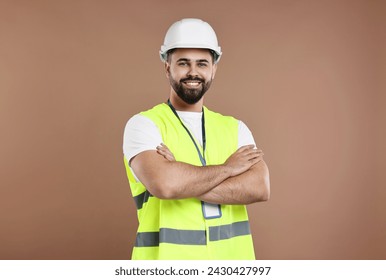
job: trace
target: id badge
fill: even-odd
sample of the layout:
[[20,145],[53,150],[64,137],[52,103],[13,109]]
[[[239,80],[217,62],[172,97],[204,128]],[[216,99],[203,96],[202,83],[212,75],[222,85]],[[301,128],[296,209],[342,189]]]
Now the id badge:
[[202,209],[203,215],[205,219],[210,219],[219,218],[222,216],[221,205],[217,204],[213,204],[204,202],[202,202]]

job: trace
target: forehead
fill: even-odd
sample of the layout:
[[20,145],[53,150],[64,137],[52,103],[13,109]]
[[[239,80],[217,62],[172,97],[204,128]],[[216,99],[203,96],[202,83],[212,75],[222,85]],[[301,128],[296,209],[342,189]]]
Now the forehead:
[[210,51],[207,49],[203,49],[185,48],[178,48],[180,49],[175,49],[172,54],[172,59],[174,60],[178,60],[184,58],[184,59],[193,60],[201,60],[205,59],[206,60],[211,61],[212,57]]

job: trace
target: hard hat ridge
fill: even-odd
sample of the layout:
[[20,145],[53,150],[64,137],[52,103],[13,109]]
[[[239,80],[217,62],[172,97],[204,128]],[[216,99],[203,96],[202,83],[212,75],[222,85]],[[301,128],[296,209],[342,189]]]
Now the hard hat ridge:
[[189,18],[185,18],[172,24],[169,28],[165,36],[164,43],[161,47],[160,52],[160,57],[163,62],[165,62],[167,58],[167,52],[172,49],[179,48],[202,48],[212,50],[214,54],[214,63],[218,62],[220,58],[222,53],[221,48],[218,44],[217,37],[214,30],[208,23],[203,21],[200,19]]

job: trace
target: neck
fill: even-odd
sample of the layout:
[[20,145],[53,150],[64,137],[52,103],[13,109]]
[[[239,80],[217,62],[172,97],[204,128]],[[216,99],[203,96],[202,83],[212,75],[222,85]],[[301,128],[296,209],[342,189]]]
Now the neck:
[[189,104],[180,99],[177,94],[175,94],[171,93],[169,99],[170,97],[170,101],[174,108],[178,111],[197,112],[202,112],[203,104],[203,98],[196,103],[194,104]]

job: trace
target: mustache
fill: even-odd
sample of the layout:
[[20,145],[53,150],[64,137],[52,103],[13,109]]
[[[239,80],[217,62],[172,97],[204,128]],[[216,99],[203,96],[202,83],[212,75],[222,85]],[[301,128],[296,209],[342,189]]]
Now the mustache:
[[206,82],[204,81],[206,80],[196,77],[186,77],[188,78],[184,78],[180,80],[181,84],[182,82],[191,81],[198,81],[202,83]]

